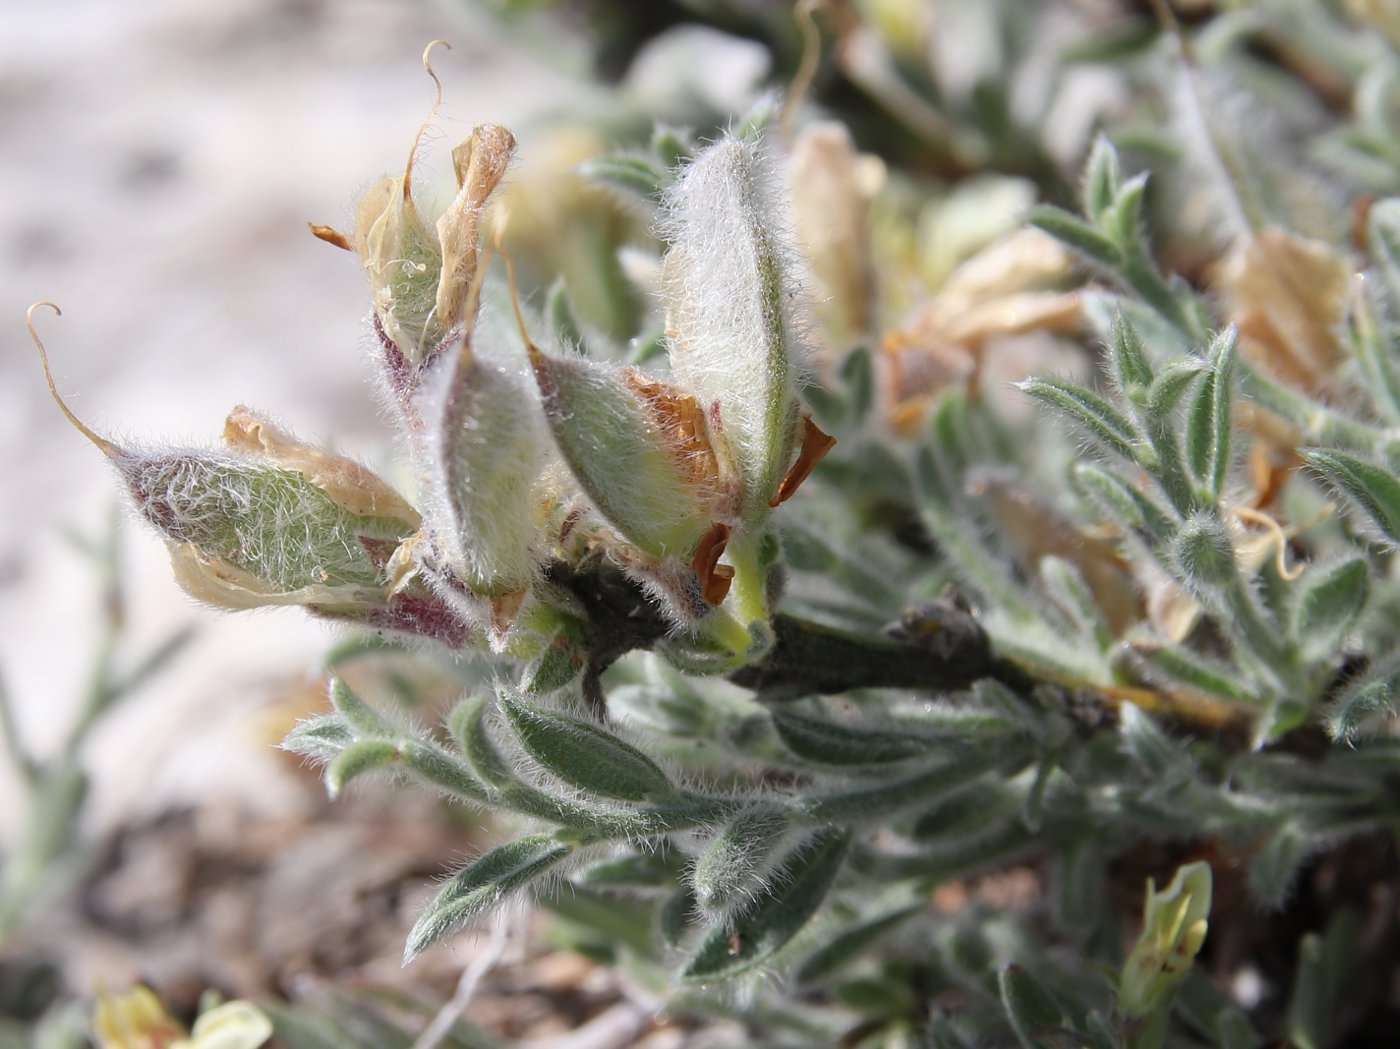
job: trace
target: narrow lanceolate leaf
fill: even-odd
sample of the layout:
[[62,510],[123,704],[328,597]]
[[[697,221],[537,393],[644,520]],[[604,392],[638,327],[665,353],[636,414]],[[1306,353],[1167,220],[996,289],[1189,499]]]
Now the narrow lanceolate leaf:
[[762,142],[726,137],[703,150],[689,163],[667,196],[664,232],[671,244],[663,269],[672,369],[680,384],[693,391],[705,412],[714,414],[742,484],[741,517],[752,526],[764,519],[793,453],[800,409],[795,386],[802,348],[797,310],[802,292],[795,275],[800,255],[788,238],[774,167]]
[[498,787],[514,781],[515,777],[491,737],[487,722],[488,702],[484,697],[469,697],[458,704],[449,717],[448,729],[463,751],[475,775],[490,785]]
[[1209,473],[1203,478],[1211,491],[1218,497],[1222,491],[1228,474],[1232,449],[1234,387],[1234,367],[1236,356],[1236,330],[1232,327],[1217,336],[1210,350],[1214,369],[1214,384],[1212,424],[1212,454]]
[[1018,1040],[1025,1049],[1039,1049],[1046,1044],[1041,1038],[1052,1034],[1064,1023],[1063,1010],[1054,996],[1037,977],[1021,966],[1011,965],[1001,971],[998,982],[1002,1004]]
[[860,922],[836,934],[810,955],[797,968],[794,975],[797,984],[811,984],[823,979],[847,965],[864,957],[873,944],[924,910],[924,905],[917,904],[898,908]]
[[1392,656],[1381,661],[1370,671],[1346,683],[1331,705],[1327,713],[1328,728],[1335,739],[1349,739],[1361,734],[1368,726],[1393,713],[1400,703],[1400,658]]
[[375,710],[347,686],[343,680],[333,676],[330,681],[330,698],[338,713],[359,737],[393,739],[402,735],[403,731],[398,725]]
[[714,524],[720,486],[718,465],[706,431],[704,413],[695,399],[681,390],[646,378],[634,369],[621,369],[579,358],[558,358],[535,352],[532,363],[549,425],[559,448],[579,484],[605,518],[629,541],[652,556],[691,558],[702,535]]
[[1209,485],[1213,476],[1214,454],[1214,423],[1217,400],[1218,376],[1212,372],[1207,374],[1191,398],[1188,409],[1185,436],[1185,457],[1192,474],[1198,482]]
[[773,869],[761,892],[731,923],[711,929],[682,975],[685,979],[701,983],[735,978],[763,964],[798,932],[825,899],[843,863],[850,838],[849,832],[830,829],[813,832],[805,842],[793,847]]
[[1116,150],[1106,136],[1100,134],[1094,141],[1085,169],[1082,201],[1085,214],[1095,222],[1114,202],[1119,193],[1121,180],[1119,158]]
[[640,801],[673,793],[673,788],[665,773],[640,751],[593,724],[529,704],[508,695],[502,695],[500,701],[503,712],[525,749],[541,766],[571,785],[603,797]]
[[1319,846],[1295,820],[1288,820],[1281,823],[1270,838],[1256,853],[1250,865],[1249,884],[1253,896],[1264,906],[1278,907],[1283,904],[1303,863]]
[[547,835],[530,835],[500,846],[463,868],[448,881],[428,905],[409,933],[404,960],[409,961],[540,876],[569,855],[572,848]]
[[1315,566],[1306,573],[1305,585],[1297,606],[1294,631],[1306,659],[1322,659],[1334,654],[1354,626],[1365,606],[1369,595],[1370,569],[1365,560],[1358,558],[1325,568]]
[[696,903],[705,911],[713,913],[745,903],[762,890],[771,873],[769,859],[782,843],[790,821],[788,815],[777,806],[759,806],[738,816],[713,839],[697,861],[692,877]]
[[343,715],[336,713],[316,716],[300,722],[284,737],[281,746],[284,750],[320,761],[332,759],[355,740],[355,733]]
[[1047,378],[1033,378],[1017,385],[1020,390],[1063,413],[1084,427],[1103,443],[1127,458],[1133,459],[1138,436],[1129,422],[1107,401],[1095,393],[1070,382]]
[[771,715],[779,736],[788,749],[803,759],[822,764],[845,766],[893,762],[928,753],[930,749],[930,742],[907,732],[885,731],[832,722],[783,710],[774,710]]
[[1146,390],[1152,383],[1154,376],[1149,357],[1138,330],[1119,313],[1114,319],[1110,345],[1111,357],[1118,382],[1122,389],[1131,396],[1135,390]]
[[1144,529],[1159,541],[1167,539],[1177,528],[1176,518],[1140,489],[1113,471],[1093,463],[1079,462],[1074,465],[1073,479],[1089,498],[1118,523],[1130,529]]
[[392,766],[398,761],[399,751],[395,743],[385,740],[358,740],[348,745],[331,761],[326,770],[325,781],[329,793],[333,798],[340,793],[349,782],[361,774]]
[[1387,540],[1393,543],[1400,542],[1400,479],[1383,466],[1344,452],[1322,449],[1313,449],[1301,453],[1304,460],[1339,490],[1349,496]]
[[1174,363],[1163,370],[1154,380],[1148,392],[1148,412],[1157,415],[1165,415],[1173,410],[1193,383],[1205,368],[1202,362],[1196,359],[1189,358]]
[[1212,343],[1209,354],[1209,369],[1189,404],[1186,434],[1186,458],[1194,477],[1217,498],[1223,488],[1230,460],[1233,395],[1233,370],[1236,341],[1236,331],[1232,326],[1218,334]]
[[640,157],[621,155],[603,155],[585,160],[579,167],[580,174],[589,179],[636,196],[650,203],[659,202],[669,179],[669,175],[649,160]]
[[[1362,380],[1373,402],[1383,417],[1392,424],[1400,421],[1400,362],[1395,361],[1392,349],[1397,328],[1387,320],[1386,300],[1376,281],[1368,280],[1355,294],[1351,303],[1347,332],[1349,347],[1361,373]],[[1400,302],[1400,283],[1396,283],[1395,300]]]
[[1111,269],[1117,268],[1121,263],[1121,253],[1115,242],[1097,229],[1065,210],[1050,205],[1041,205],[1031,209],[1026,217],[1028,221],[1094,262]]

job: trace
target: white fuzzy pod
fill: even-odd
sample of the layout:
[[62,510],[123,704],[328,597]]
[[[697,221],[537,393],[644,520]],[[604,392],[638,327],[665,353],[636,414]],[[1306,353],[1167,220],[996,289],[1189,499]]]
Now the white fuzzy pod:
[[663,232],[672,245],[665,259],[664,287],[671,361],[675,377],[695,394],[722,432],[716,449],[725,447],[742,482],[741,516],[746,527],[761,523],[792,457],[800,409],[796,388],[804,341],[799,253],[788,231],[778,175],[762,143],[727,136],[699,153],[680,176],[667,198]]
[[510,344],[493,312],[484,311],[466,348],[458,344],[446,350],[416,399],[425,426],[413,443],[421,474],[423,517],[436,552],[461,582],[483,597],[495,597],[528,589],[537,567],[537,520],[534,487],[544,463],[545,436],[532,381],[525,372],[523,354],[506,349]]

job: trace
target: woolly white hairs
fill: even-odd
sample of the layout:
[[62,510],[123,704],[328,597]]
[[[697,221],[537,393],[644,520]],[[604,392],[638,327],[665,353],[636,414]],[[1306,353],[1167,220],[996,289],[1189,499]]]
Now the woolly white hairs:
[[762,518],[791,457],[799,407],[795,383],[803,349],[802,288],[796,277],[801,257],[786,228],[785,206],[774,164],[763,144],[727,136],[699,153],[668,194],[662,232],[673,245],[666,257],[663,276],[672,369],[682,384],[692,389],[708,412],[714,405],[743,480],[742,516],[749,524]]
[[293,591],[313,587],[359,587],[378,590],[381,575],[360,538],[398,539],[396,531],[384,520],[349,513],[300,473],[239,457],[202,452],[172,451],[149,453],[123,451],[115,460],[139,513],[172,542],[190,544],[205,558],[221,560],[243,571],[274,591]]

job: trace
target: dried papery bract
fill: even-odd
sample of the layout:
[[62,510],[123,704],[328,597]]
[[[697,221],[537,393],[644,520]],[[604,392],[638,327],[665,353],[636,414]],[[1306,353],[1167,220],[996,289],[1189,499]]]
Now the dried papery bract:
[[869,206],[878,172],[873,177],[866,158],[857,153],[849,132],[841,124],[826,121],[803,130],[792,146],[792,186],[794,226],[803,246],[808,264],[821,293],[816,309],[823,322],[830,350],[840,351],[871,333],[875,320],[876,290],[869,229]]

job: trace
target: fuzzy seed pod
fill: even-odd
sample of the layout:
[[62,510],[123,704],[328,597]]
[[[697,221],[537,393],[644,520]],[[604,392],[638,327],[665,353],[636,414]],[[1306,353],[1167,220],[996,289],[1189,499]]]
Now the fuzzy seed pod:
[[456,344],[418,400],[425,427],[413,450],[421,471],[425,520],[437,561],[461,584],[480,597],[499,598],[528,590],[538,566],[535,482],[544,464],[545,437],[529,378],[524,373],[523,361],[506,349],[510,339],[500,329],[494,312],[487,310],[469,338]]
[[723,495],[715,455],[707,437],[704,416],[694,398],[671,386],[647,378],[634,369],[621,369],[579,358],[552,357],[536,351],[531,360],[549,425],[562,454],[584,491],[607,521],[627,540],[653,557],[692,557],[701,538],[714,521]]
[[757,528],[765,519],[795,452],[802,415],[796,381],[805,342],[797,311],[803,295],[796,277],[799,254],[784,233],[785,223],[774,166],[761,143],[726,136],[697,155],[668,194],[665,232],[672,245],[665,259],[664,285],[671,364],[679,383],[693,392],[709,416],[712,439],[741,481],[740,514],[744,528]]

